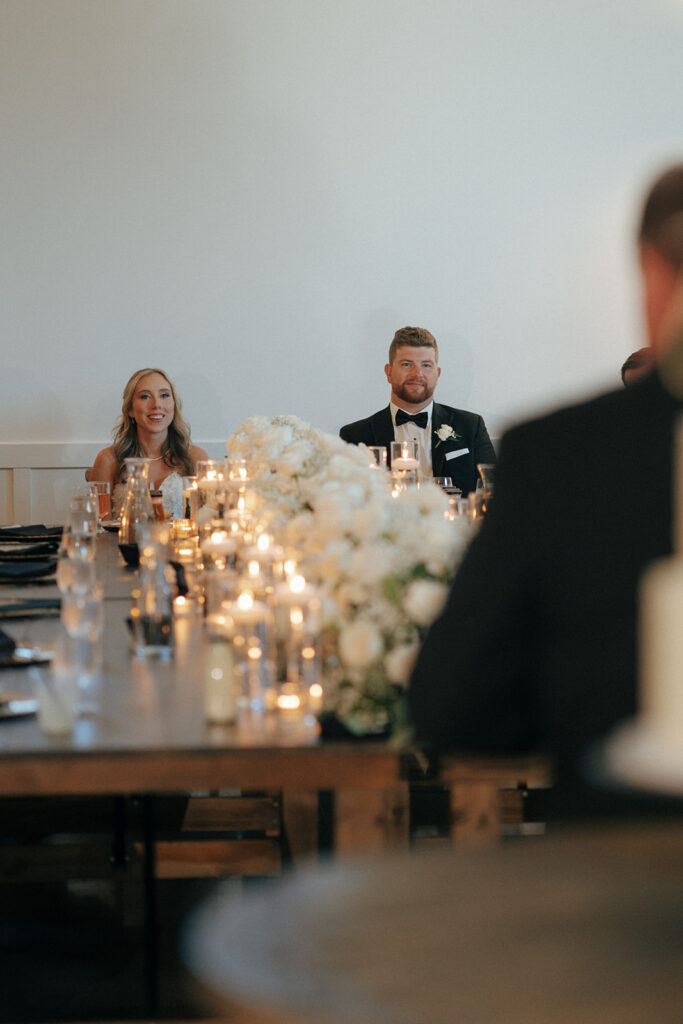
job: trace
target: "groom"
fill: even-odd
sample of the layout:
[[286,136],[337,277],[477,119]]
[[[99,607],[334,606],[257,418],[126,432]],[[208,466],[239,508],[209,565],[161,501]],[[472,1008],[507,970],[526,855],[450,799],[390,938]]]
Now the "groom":
[[420,440],[421,477],[451,477],[455,486],[460,488],[465,496],[475,489],[478,475],[477,463],[495,463],[495,453],[482,417],[476,414],[435,403],[432,396],[442,369],[438,365],[438,346],[432,334],[424,328],[404,327],[397,331],[389,349],[389,360],[384,369],[391,388],[390,405],[369,417],[344,426],[340,430],[340,437],[349,443],[385,446],[390,453],[390,442],[394,440]]

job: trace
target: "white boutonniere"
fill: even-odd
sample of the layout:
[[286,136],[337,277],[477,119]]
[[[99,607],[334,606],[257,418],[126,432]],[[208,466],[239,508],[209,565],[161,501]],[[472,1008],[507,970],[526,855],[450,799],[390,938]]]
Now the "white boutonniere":
[[434,431],[435,435],[438,439],[434,447],[436,448],[443,442],[454,440],[452,441],[458,440],[461,436],[453,430],[451,426],[447,424],[444,424]]

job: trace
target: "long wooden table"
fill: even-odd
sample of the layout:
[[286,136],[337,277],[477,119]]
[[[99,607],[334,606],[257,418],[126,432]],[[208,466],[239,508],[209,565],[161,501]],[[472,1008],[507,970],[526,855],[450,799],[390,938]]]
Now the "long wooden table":
[[[343,820],[337,836],[337,848],[374,847],[407,840],[407,788],[410,778],[419,778],[419,764],[410,750],[379,741],[321,742],[315,730],[278,728],[270,722],[258,730],[207,724],[203,713],[202,668],[205,642],[200,618],[177,619],[175,656],[170,662],[142,661],[132,657],[127,623],[136,573],[125,566],[118,552],[116,534],[99,536],[97,557],[105,588],[104,668],[99,713],[78,719],[71,735],[56,738],[42,734],[35,716],[0,724],[0,794],[19,796],[190,792],[195,790],[278,789],[284,792],[301,827],[305,816],[302,809],[320,789],[337,793],[337,812]],[[549,768],[542,758],[491,758],[455,757],[444,762],[441,780],[458,788],[456,824],[459,841],[465,844],[493,838],[499,828],[493,795],[499,787],[548,785]],[[55,618],[4,622],[2,627],[17,639],[23,638],[49,646],[60,625]],[[38,684],[32,668],[3,670],[0,688],[35,696]],[[293,853],[307,853],[304,831],[300,828]],[[31,594],[31,588],[2,588],[0,594]],[[42,596],[57,594],[56,588],[35,589]]]
[[[205,641],[200,617],[177,619],[175,653],[170,662],[137,660],[131,653],[127,620],[136,574],[121,562],[115,534],[99,537],[97,555],[105,586],[104,666],[99,712],[77,719],[72,734],[61,737],[43,735],[35,716],[0,723],[0,795],[18,797],[130,795],[145,796],[150,813],[145,842],[145,868],[153,914],[155,855],[152,800],[162,794],[279,791],[288,851],[294,861],[317,854],[319,793],[332,792],[334,851],[339,854],[408,845],[409,786],[421,773],[413,751],[383,742],[321,742],[315,729],[286,730],[267,722],[259,731],[207,724],[203,713],[202,680]],[[461,845],[488,843],[500,836],[500,787],[548,785],[548,766],[541,758],[485,759],[458,757],[446,760],[435,777],[450,787],[454,840]],[[2,622],[3,628],[13,636],[49,646],[60,628],[57,618]],[[0,689],[35,696],[38,684],[34,669],[5,669],[0,676]],[[32,588],[0,588],[0,595],[24,596],[32,593]],[[150,1013],[155,1005],[154,980],[150,974]],[[50,596],[57,588],[34,588],[40,596]],[[149,953],[154,967],[154,948]]]

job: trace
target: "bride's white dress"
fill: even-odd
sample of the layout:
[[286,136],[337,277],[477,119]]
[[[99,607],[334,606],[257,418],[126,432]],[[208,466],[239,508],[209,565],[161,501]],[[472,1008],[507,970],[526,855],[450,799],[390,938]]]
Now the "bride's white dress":
[[[183,518],[183,489],[182,478],[177,472],[173,472],[163,480],[159,488],[162,493],[162,503],[165,510],[173,519]],[[121,512],[127,489],[126,483],[117,483],[114,488],[112,496],[112,516],[116,519],[120,518]]]

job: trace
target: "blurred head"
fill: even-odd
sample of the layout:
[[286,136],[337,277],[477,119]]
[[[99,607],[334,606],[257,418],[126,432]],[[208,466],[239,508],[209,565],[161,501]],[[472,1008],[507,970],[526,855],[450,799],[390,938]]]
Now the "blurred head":
[[649,342],[657,358],[667,348],[675,334],[675,325],[671,321],[674,305],[673,300],[683,275],[683,162],[671,167],[654,182],[645,200],[641,217],[638,238],[641,265],[643,276],[646,323]]

